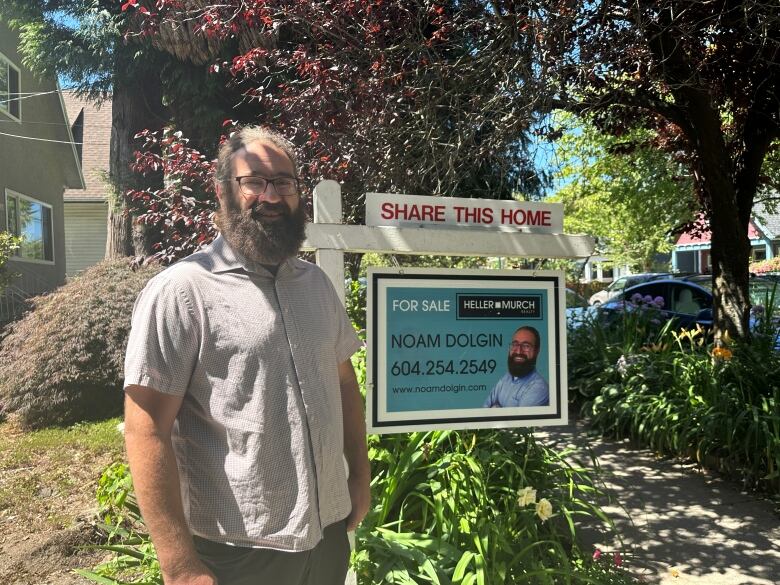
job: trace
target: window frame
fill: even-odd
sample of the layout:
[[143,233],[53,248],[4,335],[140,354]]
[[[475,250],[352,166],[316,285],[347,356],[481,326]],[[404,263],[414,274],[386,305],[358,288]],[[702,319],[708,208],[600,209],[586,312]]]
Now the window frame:
[[[56,264],[56,253],[54,233],[54,211],[53,206],[49,204],[6,187],[4,205],[6,229],[10,233],[17,235],[14,230],[19,228],[19,226],[11,226],[8,220],[9,198],[23,199],[40,205],[49,209],[50,219],[50,230],[51,252],[52,260],[29,258],[21,256],[20,250],[8,259],[13,261],[52,266]],[[18,210],[18,202],[15,208]],[[18,220],[18,212],[17,210],[17,222]]]
[[[9,70],[12,69],[16,70],[18,81],[18,91],[17,102],[19,111],[19,115],[18,117],[11,113],[10,103],[6,103],[0,101],[0,112],[20,124],[22,123],[22,105],[21,94],[22,90],[21,83],[21,69],[12,61],[1,52],[0,53],[0,66],[6,66]],[[9,102],[10,102],[10,76],[8,76],[9,84],[8,82]]]

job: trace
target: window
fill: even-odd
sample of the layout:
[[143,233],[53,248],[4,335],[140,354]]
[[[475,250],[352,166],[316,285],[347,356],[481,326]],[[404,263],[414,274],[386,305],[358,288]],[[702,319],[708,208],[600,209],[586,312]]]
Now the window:
[[8,231],[17,236],[22,236],[23,240],[20,248],[17,252],[17,256],[25,260],[33,261],[54,262],[53,246],[52,215],[52,208],[43,203],[17,193],[6,191],[6,203]]
[[763,245],[759,247],[752,247],[752,257],[754,261],[761,261],[766,259],[766,249]]
[[0,53],[0,111],[19,121],[21,120],[20,83],[20,70],[8,60]]

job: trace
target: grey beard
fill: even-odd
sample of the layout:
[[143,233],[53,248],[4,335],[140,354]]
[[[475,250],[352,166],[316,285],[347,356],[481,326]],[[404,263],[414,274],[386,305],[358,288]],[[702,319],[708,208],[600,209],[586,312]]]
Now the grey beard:
[[[292,213],[286,203],[281,202],[275,203],[259,202],[244,211],[231,199],[226,199],[216,213],[215,223],[231,248],[249,260],[263,264],[278,264],[289,258],[297,255],[305,238],[306,212],[301,204]],[[264,209],[282,212],[282,216],[272,221],[264,220],[260,213]]]
[[536,358],[526,360],[526,362],[521,364],[517,363],[514,363],[510,355],[508,358],[508,372],[514,377],[521,378],[531,373],[535,368],[536,362]]

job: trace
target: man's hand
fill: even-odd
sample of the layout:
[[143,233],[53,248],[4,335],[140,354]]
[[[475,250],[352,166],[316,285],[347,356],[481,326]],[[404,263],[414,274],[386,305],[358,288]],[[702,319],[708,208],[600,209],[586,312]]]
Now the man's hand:
[[352,509],[346,520],[346,527],[347,531],[353,531],[366,515],[370,506],[370,483],[368,477],[363,478],[357,477],[350,477],[348,480],[348,486],[352,505]]
[[165,585],[218,585],[218,581],[212,572],[202,563],[198,561],[194,564],[182,569],[181,572],[170,574],[163,570],[163,581]]

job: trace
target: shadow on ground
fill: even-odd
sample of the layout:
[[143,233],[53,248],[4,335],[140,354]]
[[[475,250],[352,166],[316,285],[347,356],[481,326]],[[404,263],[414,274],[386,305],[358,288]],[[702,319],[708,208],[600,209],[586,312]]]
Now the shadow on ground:
[[698,471],[695,465],[659,458],[651,451],[633,448],[628,441],[609,441],[590,432],[582,421],[575,421],[567,427],[546,429],[535,434],[547,446],[558,448],[574,447],[578,450],[571,458],[582,466],[593,470],[589,452],[596,456],[604,485],[614,501],[604,509],[615,522],[624,544],[599,542],[601,531],[584,529],[583,536],[586,542],[607,550],[623,550],[626,564],[642,583],[658,585],[775,585],[780,583],[780,518],[775,504],[756,495],[740,490],[738,486],[715,475]]

